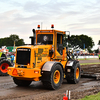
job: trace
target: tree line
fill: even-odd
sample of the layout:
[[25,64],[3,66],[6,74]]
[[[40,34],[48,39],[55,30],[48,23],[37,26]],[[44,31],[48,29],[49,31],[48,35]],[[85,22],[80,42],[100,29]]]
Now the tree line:
[[[94,42],[92,38],[86,35],[82,35],[84,34],[80,35],[71,35],[70,37],[66,35],[64,36],[64,40],[63,44],[65,47],[69,47],[75,49],[79,48],[82,49],[86,49],[90,52],[94,52],[91,50],[94,45]],[[14,40],[16,45],[16,46],[20,46],[25,44],[24,39],[20,39],[18,35],[12,34],[8,37],[2,38],[0,38],[0,47],[3,46],[14,46]],[[100,45],[100,39],[98,42],[98,45]],[[97,50],[94,51],[98,52],[98,48]]]
[[[64,46],[66,46],[66,42],[67,42],[67,46],[73,48],[74,50],[77,49],[84,49],[82,50],[87,49],[90,53],[94,52],[91,50],[95,44],[94,43],[93,39],[90,37],[86,35],[82,35],[84,34],[80,35],[71,35],[70,37],[66,35],[65,34],[64,39],[65,43],[64,41]],[[98,45],[100,45],[100,41],[99,39]],[[94,51],[96,51],[96,53],[98,53],[98,49]]]
[[20,39],[18,35],[12,34],[13,35],[8,36],[10,37],[0,38],[0,47],[5,46],[14,46],[14,40],[16,45],[17,46],[24,45],[25,44],[23,39]]

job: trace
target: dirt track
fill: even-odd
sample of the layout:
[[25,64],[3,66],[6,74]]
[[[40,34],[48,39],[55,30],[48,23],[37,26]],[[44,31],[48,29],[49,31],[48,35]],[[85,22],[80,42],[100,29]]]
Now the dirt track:
[[[81,78],[80,82],[77,84],[68,84],[65,79],[62,85],[59,89],[54,91],[55,90],[48,90],[44,89],[41,82],[34,82],[28,87],[19,87],[14,84],[11,77],[9,76],[5,76],[7,77],[0,77],[0,100],[62,100],[63,97],[66,90],[71,90],[72,94],[71,92],[71,97],[74,99],[80,98],[85,96],[85,95],[95,93],[93,92],[98,92],[100,89],[100,88],[97,87],[100,87],[100,83],[99,81],[95,81],[95,79],[91,78]],[[86,94],[87,90],[89,92]],[[77,91],[78,93],[80,95],[77,95]],[[90,91],[91,89],[91,93]]]
[[[1,77],[0,75],[0,100],[62,100],[63,97],[65,92],[67,91],[65,90],[71,90],[71,100],[73,100],[81,98],[87,95],[93,94],[99,92],[100,90],[100,81],[95,79],[96,78],[81,78],[80,82],[77,84],[68,84],[66,80],[64,80],[62,86],[57,90],[48,90],[44,89],[42,83],[40,82],[32,82],[32,84],[28,87],[20,87],[16,86],[13,82],[12,77],[8,76],[3,76]],[[84,70],[88,71],[84,68],[88,68],[85,66],[81,66]],[[92,68],[94,68],[97,66],[93,67],[91,64],[88,69],[92,66]],[[98,68],[100,65],[97,65]]]

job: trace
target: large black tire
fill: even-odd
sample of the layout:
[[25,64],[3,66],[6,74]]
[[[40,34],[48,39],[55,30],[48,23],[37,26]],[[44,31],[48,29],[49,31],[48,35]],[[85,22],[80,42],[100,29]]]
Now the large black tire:
[[81,75],[81,70],[79,62],[78,64],[77,62],[74,66],[74,68],[72,72],[68,72],[66,75],[66,79],[68,83],[70,83],[75,84],[79,82]]
[[[56,65],[52,67],[51,72],[43,72],[42,82],[45,88],[52,89],[54,90],[59,88],[61,85],[63,81],[63,70],[61,66],[62,65],[57,64]],[[45,77],[46,77],[46,78],[45,79]]]
[[10,61],[6,59],[2,59],[1,61],[0,59],[0,76],[8,76],[7,72],[7,68],[10,66],[12,66]]
[[30,85],[32,81],[26,80],[20,80],[14,77],[13,76],[13,80],[16,85],[25,87]]

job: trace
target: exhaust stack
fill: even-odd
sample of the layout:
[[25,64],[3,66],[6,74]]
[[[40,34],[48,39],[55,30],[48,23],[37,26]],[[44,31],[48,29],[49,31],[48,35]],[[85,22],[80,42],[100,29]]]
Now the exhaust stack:
[[28,37],[31,38],[31,45],[35,45],[36,36],[35,29],[32,29],[33,35],[33,36]]

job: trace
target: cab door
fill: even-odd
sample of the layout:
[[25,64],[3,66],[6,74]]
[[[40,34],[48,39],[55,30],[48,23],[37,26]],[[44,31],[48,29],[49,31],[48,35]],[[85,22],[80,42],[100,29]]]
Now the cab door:
[[63,35],[59,33],[57,33],[57,50],[61,56],[62,54],[63,56],[63,40],[62,42],[63,38],[62,40]]
[[55,46],[55,59],[62,60],[63,58],[63,33],[61,32],[56,32],[54,40],[55,44],[54,42]]

